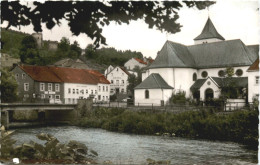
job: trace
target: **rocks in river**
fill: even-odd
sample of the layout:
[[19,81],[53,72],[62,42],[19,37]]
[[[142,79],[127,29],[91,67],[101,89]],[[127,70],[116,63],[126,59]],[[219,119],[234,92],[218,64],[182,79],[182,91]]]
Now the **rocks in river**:
[[160,136],[160,133],[158,132],[154,134],[157,136]]
[[2,133],[1,140],[1,144],[2,146],[1,151],[6,151],[3,153],[7,152],[6,153],[1,155],[7,158],[11,155],[19,158],[22,160],[63,160],[71,162],[82,162],[89,163],[87,162],[96,163],[91,159],[94,157],[98,156],[97,152],[96,152],[92,150],[88,154],[88,149],[85,144],[75,141],[71,140],[68,144],[64,144],[60,143],[58,139],[53,136],[52,135],[43,133],[36,135],[38,139],[48,141],[43,145],[31,141],[15,147],[13,147],[13,145],[16,141],[12,140],[9,135],[12,134],[9,132],[4,132],[6,133]]
[[104,160],[103,164],[114,164],[109,160],[105,161]]
[[160,160],[158,161],[148,158],[146,161],[148,165],[156,165],[163,164],[168,165],[172,162],[171,161],[167,160]]

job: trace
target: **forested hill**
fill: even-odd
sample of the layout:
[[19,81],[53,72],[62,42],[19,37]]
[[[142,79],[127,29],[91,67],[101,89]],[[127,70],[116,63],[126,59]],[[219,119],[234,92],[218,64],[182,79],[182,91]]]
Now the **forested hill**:
[[[32,64],[41,65],[49,65],[54,63],[62,59],[67,58],[79,58],[81,55],[81,59],[83,59],[94,64],[103,64],[103,66],[116,65],[123,66],[125,62],[134,57],[138,58],[143,59],[143,56],[141,52],[139,52],[128,50],[125,51],[117,50],[114,48],[102,48],[94,49],[93,45],[89,44],[83,52],[82,54],[81,50],[78,44],[74,42],[73,44],[69,42],[68,38],[64,38],[59,41],[58,48],[56,51],[48,50],[48,41],[43,41],[43,47],[38,50],[39,58],[41,60],[37,60]],[[24,37],[31,35],[29,34],[11,30],[8,30],[1,28],[1,39],[2,47],[1,52],[6,53],[15,58],[20,58],[20,54],[19,51],[22,46],[21,43]]]

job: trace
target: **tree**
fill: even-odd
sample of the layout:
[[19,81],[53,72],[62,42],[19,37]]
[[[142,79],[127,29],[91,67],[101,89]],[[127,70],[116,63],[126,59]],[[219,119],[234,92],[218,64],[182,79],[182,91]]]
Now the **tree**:
[[80,49],[79,45],[77,41],[73,41],[75,42],[71,45],[70,46],[70,50],[68,56],[69,57],[73,59],[78,59],[76,58],[80,57],[81,53],[81,47]]
[[64,37],[61,37],[63,38],[61,39],[59,44],[58,45],[58,49],[64,52],[68,52],[70,48],[70,42],[68,38]]
[[21,43],[21,48],[19,50],[19,54],[21,61],[22,62],[28,64],[33,64],[31,65],[38,64],[40,60],[39,52],[37,46],[36,40],[31,36],[27,36],[25,37],[24,37]]
[[75,35],[79,35],[80,33],[84,33],[92,39],[94,40],[95,47],[99,47],[102,44],[106,44],[106,40],[102,33],[102,28],[114,21],[119,24],[125,23],[129,24],[130,20],[136,20],[140,19],[144,20],[146,24],[148,24],[150,28],[156,27],[159,31],[165,31],[169,33],[175,33],[179,32],[182,26],[177,21],[179,17],[178,13],[180,8],[182,8],[184,4],[190,8],[195,7],[200,10],[205,8],[215,3],[210,1],[166,1],[162,2],[154,1],[84,1],[59,1],[33,2],[34,7],[26,4],[24,5],[17,1],[1,1],[1,24],[5,21],[8,23],[7,28],[11,27],[24,26],[32,24],[36,32],[42,32],[42,23],[46,23],[46,28],[51,29],[56,25],[60,25],[62,19],[68,20],[67,21],[71,31]]
[[130,74],[128,78],[129,86],[128,84],[127,90],[130,91],[130,92],[133,96],[134,92],[134,88],[139,84],[142,82],[142,73],[143,69],[142,69],[138,66],[137,66],[132,70],[137,73],[137,77],[135,74]]
[[95,48],[94,50],[94,45],[90,44],[88,44],[85,50],[85,55],[87,59],[93,59],[96,55]]
[[16,101],[18,97],[17,94],[17,89],[18,85],[12,73],[6,70],[2,69],[1,70],[1,85],[0,83],[1,91],[1,101],[5,103],[8,102],[12,102]]

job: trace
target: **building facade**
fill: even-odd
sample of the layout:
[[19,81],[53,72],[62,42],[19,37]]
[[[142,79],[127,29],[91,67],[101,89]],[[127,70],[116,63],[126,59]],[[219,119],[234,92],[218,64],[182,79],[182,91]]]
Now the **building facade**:
[[55,103],[76,104],[78,99],[93,98],[93,102],[109,102],[110,83],[102,74],[97,71],[83,69],[65,68],[59,67],[37,66],[21,65],[15,67],[12,71],[14,74],[18,84],[18,96],[25,102],[36,102]]
[[[142,74],[142,83],[135,88],[135,104],[145,102],[141,100],[147,99],[144,101],[152,103],[155,96],[158,103],[161,99],[165,101],[165,97],[169,97],[169,95],[160,96],[160,97],[152,95],[148,98],[138,96],[139,87],[143,85],[143,82],[153,74],[157,74],[173,89],[171,95],[180,92],[184,92],[186,97],[189,98],[203,101],[209,98],[218,98],[224,85],[223,85],[222,81],[226,82],[225,70],[229,67],[234,68],[234,75],[232,81],[236,81],[238,85],[237,88],[247,88],[248,84],[248,74],[247,69],[258,57],[258,51],[252,51],[251,47],[246,45],[239,39],[226,41],[217,31],[209,17],[204,28],[199,36],[194,39],[195,45],[188,46],[174,42],[166,41],[166,42],[158,54],[154,62]],[[148,84],[145,89],[152,93],[155,90]]]
[[259,98],[259,59],[258,59],[248,68],[247,73],[248,71],[248,102],[250,102],[250,103],[254,101],[254,100],[258,100]]
[[110,65],[106,71],[109,72],[106,75],[107,80],[110,82],[110,95],[122,93],[120,94],[126,94],[127,92],[127,87],[129,83],[128,82],[128,77],[130,73],[125,69],[122,67],[117,66],[112,68],[111,69]]

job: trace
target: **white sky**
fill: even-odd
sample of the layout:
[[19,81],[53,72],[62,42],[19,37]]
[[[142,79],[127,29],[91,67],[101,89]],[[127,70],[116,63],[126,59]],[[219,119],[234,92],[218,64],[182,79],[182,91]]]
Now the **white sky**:
[[[119,50],[125,50],[140,51],[145,56],[155,58],[159,50],[160,50],[167,39],[169,40],[187,45],[193,45],[193,39],[200,34],[206,22],[209,15],[218,32],[227,40],[240,39],[247,45],[259,44],[259,10],[258,12],[259,5],[257,0],[253,1],[231,0],[219,0],[216,4],[212,5],[209,10],[199,10],[192,8],[183,7],[179,12],[180,17],[178,21],[183,27],[181,28],[181,32],[174,34],[170,34],[162,33],[158,30],[154,29],[149,29],[147,25],[141,20],[137,21],[133,21],[128,25],[125,24],[119,25],[112,23],[108,26],[104,26],[102,34],[106,37],[107,41],[108,47],[113,47]],[[80,45],[80,47],[84,49],[89,44],[94,42],[84,34],[80,34],[79,36],[73,36],[65,22],[60,26],[55,26],[51,31],[43,27],[43,40],[53,40],[60,41],[61,37],[66,37],[70,39],[71,43],[77,40]],[[32,26],[25,27],[22,27],[20,31],[29,33],[33,33]],[[13,28],[11,29],[18,30]]]

